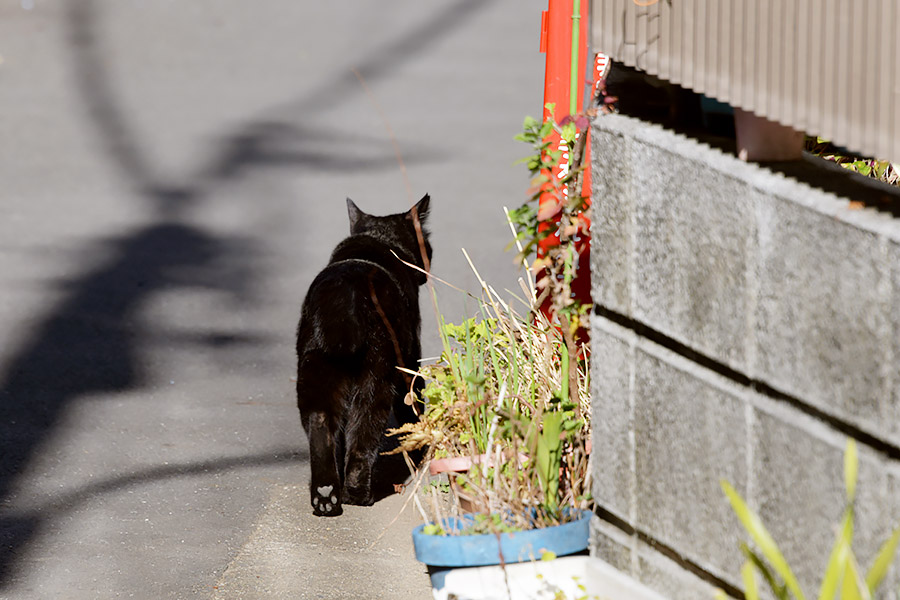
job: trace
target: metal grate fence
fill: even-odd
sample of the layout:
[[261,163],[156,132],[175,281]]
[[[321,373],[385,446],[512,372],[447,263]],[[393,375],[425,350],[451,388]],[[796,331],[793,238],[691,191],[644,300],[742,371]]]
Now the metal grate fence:
[[817,135],[858,152],[885,159],[900,160],[900,0],[592,0],[592,43],[594,50],[669,81],[813,135]]

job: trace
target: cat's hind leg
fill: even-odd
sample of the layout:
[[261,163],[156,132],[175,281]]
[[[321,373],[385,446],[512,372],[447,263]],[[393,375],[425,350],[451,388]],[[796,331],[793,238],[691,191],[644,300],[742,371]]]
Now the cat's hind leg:
[[325,412],[311,412],[308,420],[309,426],[307,432],[309,439],[311,468],[310,495],[314,514],[318,516],[337,516],[342,514],[342,498],[341,479],[337,462],[336,442],[337,430],[336,425]]
[[315,516],[337,516],[342,514],[342,476],[343,462],[341,444],[341,416],[343,409],[341,402],[343,394],[340,389],[340,373],[336,373],[325,360],[315,354],[310,353],[303,355],[298,365],[297,388],[297,399],[302,423],[308,437],[311,475],[310,480],[310,500]]
[[377,384],[373,381],[361,389],[347,416],[345,433],[346,451],[346,458],[344,486],[344,501],[349,504],[364,506],[372,505],[375,501],[372,482],[373,468],[378,456],[381,440],[385,433],[394,393],[393,386],[381,379]]

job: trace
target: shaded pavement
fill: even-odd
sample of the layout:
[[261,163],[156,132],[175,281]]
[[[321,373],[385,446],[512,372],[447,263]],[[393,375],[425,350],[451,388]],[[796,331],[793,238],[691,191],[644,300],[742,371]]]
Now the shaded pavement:
[[[536,52],[541,4],[508,0],[459,0],[438,4],[392,1],[352,7],[274,1],[210,0],[185,4],[100,0],[40,0],[0,6],[0,114],[5,130],[0,142],[0,376],[0,598],[188,597],[407,598],[427,596],[427,576],[413,557],[409,532],[418,519],[409,509],[393,522],[405,497],[391,496],[371,508],[352,508],[338,519],[315,519],[308,506],[306,441],[299,424],[292,392],[294,327],[304,291],[346,229],[345,195],[373,214],[404,211],[410,204],[382,119],[351,70],[360,71],[388,119],[404,156],[414,197],[431,192],[436,274],[474,290],[475,283],[458,248],[465,246],[489,281],[513,289],[515,279],[501,207],[519,205],[527,185],[524,169],[511,163],[528,150],[511,141],[524,116],[540,112],[541,56]],[[474,304],[456,293],[441,291],[440,304],[450,320]],[[424,312],[425,353],[437,351],[433,320]]]

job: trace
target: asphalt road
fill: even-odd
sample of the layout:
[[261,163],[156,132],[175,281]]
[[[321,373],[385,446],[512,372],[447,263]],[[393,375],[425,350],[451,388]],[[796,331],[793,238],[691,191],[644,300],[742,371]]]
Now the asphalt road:
[[[528,187],[524,167],[511,164],[528,150],[512,139],[526,114],[540,114],[543,71],[538,39],[542,2],[535,0],[388,0],[350,3],[271,0],[6,0],[0,4],[0,485],[0,598],[426,598],[430,590],[423,566],[414,560],[409,534],[419,518],[409,509],[396,519],[405,498],[393,495],[371,508],[349,507],[339,519],[314,518],[309,507],[307,449],[293,399],[293,336],[300,303],[309,283],[347,230],[346,195],[370,213],[401,212],[427,191],[431,196],[435,274],[471,290],[476,283],[459,249],[466,247],[484,276],[498,288],[518,288],[501,207],[519,205]],[[439,303],[450,321],[475,308],[475,301],[442,289]],[[433,312],[423,300],[425,354],[437,350]],[[408,191],[381,114],[389,123],[408,170]],[[352,69],[361,73],[376,101],[366,93]]]

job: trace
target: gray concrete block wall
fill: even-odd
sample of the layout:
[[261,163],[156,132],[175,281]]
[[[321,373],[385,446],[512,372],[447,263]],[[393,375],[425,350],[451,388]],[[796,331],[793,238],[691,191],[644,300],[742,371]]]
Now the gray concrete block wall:
[[724,477],[745,494],[747,436],[746,403],[741,390],[716,376],[699,377],[694,365],[639,338],[635,361],[634,410],[635,496],[636,518],[646,533],[668,545],[682,551],[711,572],[724,575],[738,570],[744,559],[731,539],[741,533],[724,500],[719,481]]
[[[785,167],[790,177],[733,158],[687,138],[624,116],[603,116],[594,123],[592,144],[594,165],[592,267],[596,311],[592,320],[594,433],[594,493],[602,512],[635,531],[631,545],[617,546],[616,555],[629,548],[631,573],[647,582],[651,572],[669,573],[685,566],[669,559],[676,555],[703,573],[702,582],[740,587],[738,542],[746,539],[718,484],[727,478],[762,515],[810,594],[816,592],[843,506],[842,456],[848,432],[862,439],[857,507],[857,549],[865,566],[900,518],[900,312],[891,308],[900,297],[900,219],[850,203],[853,198],[900,200],[898,192],[847,180],[846,174],[808,165]],[[601,555],[612,546],[595,545]]]
[[[900,310],[894,308],[889,311],[891,319],[890,327],[893,344],[889,347],[892,355],[883,363],[885,380],[889,391],[886,395],[888,406],[883,412],[890,427],[894,438],[900,437]],[[896,303],[900,303],[900,243],[893,241],[887,247],[888,259],[891,265],[891,285]]]
[[689,572],[680,567],[677,563],[662,555],[648,544],[639,542],[635,551],[638,558],[638,564],[634,576],[653,589],[657,590],[671,600],[708,600],[714,597],[717,587]]
[[738,570],[742,560],[736,544],[721,545],[707,560],[705,551],[718,540],[723,522],[733,537],[740,534],[739,524],[732,519],[720,487],[720,478],[730,479],[741,493],[745,492],[747,438],[745,392],[721,377],[706,372],[698,379],[693,364],[605,319],[594,317],[592,323],[593,365],[593,444],[594,450],[593,495],[601,506],[618,518],[631,523],[641,523],[643,530],[665,544],[683,550],[689,557],[720,575]]
[[[835,528],[845,506],[843,463],[846,438],[814,419],[799,415],[760,395],[753,395],[755,440],[752,452],[752,501],[781,548],[790,561],[805,590],[817,590],[835,537]],[[861,564],[867,568],[892,529],[899,524],[900,499],[890,494],[890,475],[897,468],[879,454],[861,446],[856,500],[854,549]]]
[[[631,316],[645,322],[656,323],[664,333],[689,341],[702,351],[722,358],[730,365],[743,368],[749,363],[744,321],[750,299],[748,294],[733,294],[735,289],[748,289],[748,272],[753,262],[750,241],[756,236],[753,197],[743,193],[740,183],[699,163],[688,163],[688,168],[667,159],[669,150],[655,147],[641,147],[635,150],[644,166],[633,182],[634,204],[632,226],[633,242]],[[718,190],[716,197],[702,193],[707,185]],[[707,318],[710,313],[717,314],[716,320]]]
[[593,456],[603,458],[594,461],[592,475],[595,498],[609,511],[621,519],[630,520],[634,519],[632,512],[634,490],[634,431],[631,401],[633,350],[634,344],[627,339],[621,339],[594,326],[592,333],[592,364],[599,366],[592,371],[592,410],[604,418],[592,421],[592,434]]
[[[897,418],[897,368],[895,363],[900,327],[891,308],[900,297],[897,269],[900,220],[857,207],[850,201],[753,165],[743,163],[699,143],[626,117],[615,115],[599,118],[593,129],[595,239],[594,298],[600,305],[647,324],[660,332],[744,374],[900,446],[900,426]],[[845,178],[826,170],[820,175],[823,180]],[[869,196],[888,192],[868,189]]]
[[604,178],[604,193],[618,201],[606,204],[602,212],[594,211],[592,218],[592,244],[597,244],[605,249],[603,253],[591,253],[592,270],[607,274],[602,287],[594,286],[592,294],[596,302],[625,311],[631,307],[631,285],[633,250],[632,220],[635,214],[633,203],[635,196],[632,186],[634,181],[632,153],[629,138],[619,137],[617,146],[602,154],[604,168],[622,175],[616,178]]
[[[717,580],[740,588],[739,569],[744,560],[738,544],[748,539],[721,490],[720,480],[728,480],[762,517],[807,591],[817,589],[844,506],[843,455],[847,437],[819,420],[741,386],[596,314],[592,320],[592,345],[633,358],[627,366],[620,360],[606,362],[593,355],[594,495],[602,510],[711,575],[702,588]],[[862,445],[857,492],[855,549],[862,564],[868,566],[880,546],[900,520],[900,464]],[[679,566],[649,545],[620,533],[610,538],[611,524],[604,523],[604,535],[594,532],[594,552],[672,598],[677,596],[645,577],[650,571],[670,573]],[[604,424],[616,419],[617,410],[632,413],[629,431],[612,433]],[[615,381],[634,379],[633,385],[615,385]]]
[[683,568],[670,557],[664,555],[633,534],[626,534],[612,525],[595,518],[591,526],[591,555],[602,556],[607,562],[652,588],[671,600],[687,600],[712,599],[717,588],[706,580]]
[[633,534],[627,533],[594,516],[590,525],[590,538],[591,542],[590,551],[592,555],[601,556],[610,564],[626,573],[633,574],[636,563],[633,559],[637,539]]
[[764,198],[757,211],[759,230],[757,275],[759,283],[756,324],[758,350],[756,368],[757,377],[830,413],[852,420],[863,427],[877,432],[886,422],[880,408],[885,397],[883,366],[891,358],[887,350],[889,338],[890,288],[881,282],[887,277],[878,234],[832,218],[781,198]]

